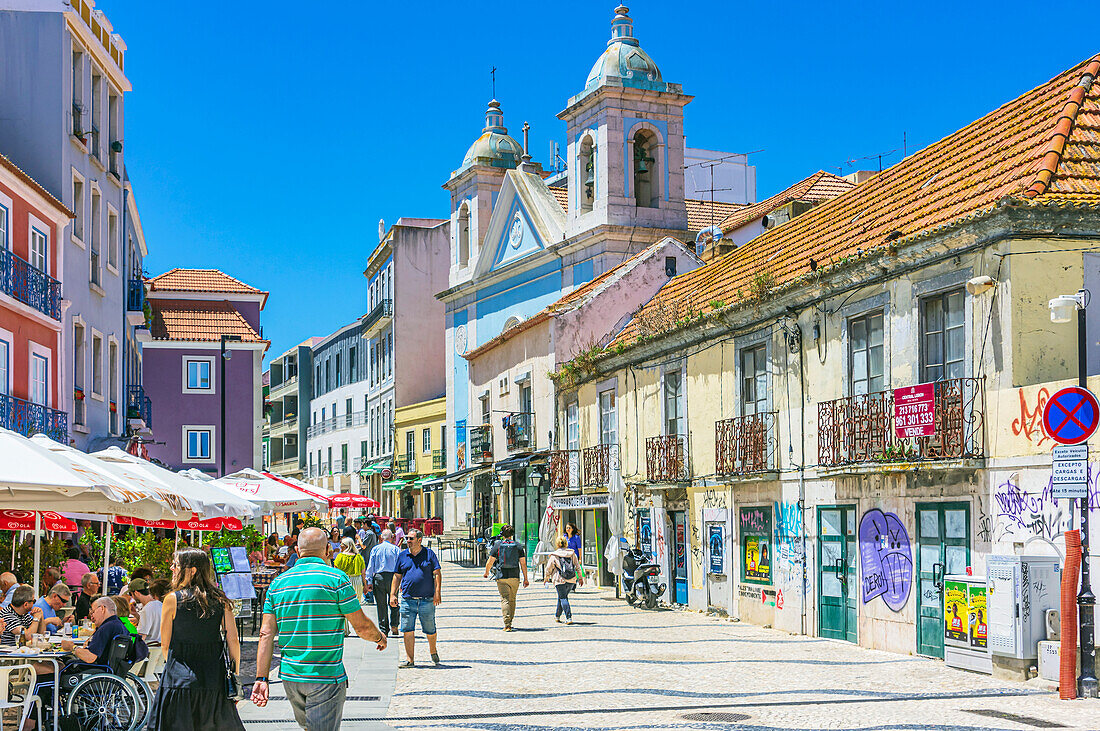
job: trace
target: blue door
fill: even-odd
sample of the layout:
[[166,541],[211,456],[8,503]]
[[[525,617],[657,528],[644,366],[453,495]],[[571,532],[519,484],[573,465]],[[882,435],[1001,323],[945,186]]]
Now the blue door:
[[677,604],[687,604],[688,600],[687,537],[686,514],[682,511],[670,512],[672,522],[673,550],[673,602]]

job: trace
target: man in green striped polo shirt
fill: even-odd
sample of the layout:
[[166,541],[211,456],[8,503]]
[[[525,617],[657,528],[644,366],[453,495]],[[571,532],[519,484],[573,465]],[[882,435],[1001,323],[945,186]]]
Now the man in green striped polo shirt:
[[257,654],[257,678],[252,691],[252,701],[261,708],[267,704],[269,688],[268,676],[273,652],[274,636],[278,634],[281,656],[279,674],[299,725],[309,731],[337,731],[340,727],[348,680],[343,664],[345,617],[361,638],[376,643],[379,650],[385,650],[386,638],[364,614],[346,573],[327,564],[332,552],[324,530],[313,527],[301,531],[298,540],[299,558],[295,565],[272,582],[266,596]]

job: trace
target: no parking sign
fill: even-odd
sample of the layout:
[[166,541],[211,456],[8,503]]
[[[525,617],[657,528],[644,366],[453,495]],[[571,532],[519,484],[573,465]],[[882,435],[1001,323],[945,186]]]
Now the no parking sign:
[[1065,445],[1079,444],[1088,440],[1096,430],[1100,420],[1100,405],[1092,392],[1084,388],[1075,386],[1060,389],[1047,401],[1043,414],[1043,421],[1046,431],[1055,442]]

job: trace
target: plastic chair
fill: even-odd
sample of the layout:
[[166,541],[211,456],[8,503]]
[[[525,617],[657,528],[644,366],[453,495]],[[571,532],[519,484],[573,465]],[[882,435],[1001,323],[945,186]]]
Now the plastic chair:
[[[37,672],[33,666],[28,664],[18,664],[20,665],[0,666],[0,712],[12,708],[21,708],[18,724],[14,727],[21,730],[29,716],[32,705],[36,712],[36,728],[42,729],[42,710],[41,699],[33,692],[36,686]],[[12,675],[21,675],[23,671],[28,671],[30,675],[27,681],[26,689],[21,698],[17,699],[10,692],[14,683],[18,682],[17,678],[13,679]]]

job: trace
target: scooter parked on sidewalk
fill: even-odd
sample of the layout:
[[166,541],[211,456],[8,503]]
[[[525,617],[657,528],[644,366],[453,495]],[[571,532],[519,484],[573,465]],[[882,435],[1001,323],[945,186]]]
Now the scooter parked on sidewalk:
[[639,548],[623,545],[622,574],[622,589],[628,603],[632,605],[636,602],[643,604],[650,609],[655,608],[659,597],[666,591],[667,585],[660,582],[660,566],[654,562],[643,552]]

